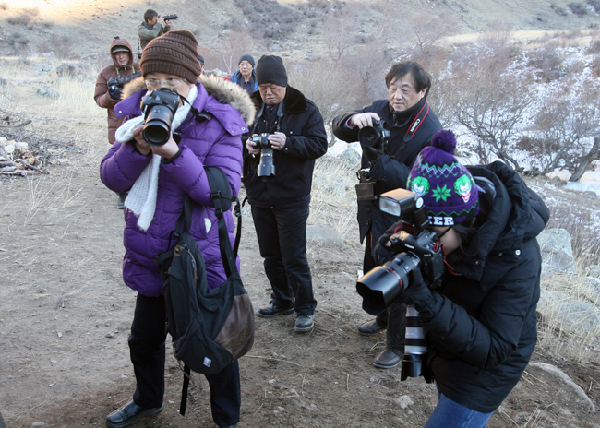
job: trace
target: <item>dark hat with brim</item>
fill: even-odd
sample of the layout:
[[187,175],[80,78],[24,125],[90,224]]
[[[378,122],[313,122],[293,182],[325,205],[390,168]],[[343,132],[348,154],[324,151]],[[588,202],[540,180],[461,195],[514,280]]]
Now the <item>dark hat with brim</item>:
[[111,53],[114,54],[120,52],[125,52],[130,53],[129,49],[127,47],[123,46],[116,46],[112,49]]

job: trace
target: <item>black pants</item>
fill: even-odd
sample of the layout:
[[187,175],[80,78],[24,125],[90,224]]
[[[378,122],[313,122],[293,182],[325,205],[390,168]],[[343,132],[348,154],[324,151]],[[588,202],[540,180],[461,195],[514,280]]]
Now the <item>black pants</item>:
[[[377,316],[377,323],[383,327],[387,327],[386,336],[386,345],[387,349],[394,351],[397,355],[402,356],[404,351],[405,321],[406,305],[401,303],[393,303],[384,311]],[[371,240],[372,234],[368,233],[365,240],[366,247],[363,265],[364,274],[375,267],[379,266],[372,254],[372,244]]]
[[306,256],[306,221],[308,217],[309,207],[304,205],[292,207],[265,208],[252,205],[251,209],[258,240],[260,254],[264,259],[264,268],[271,285],[272,291],[271,297],[273,302],[279,305],[293,307],[298,315],[313,315],[317,304],[313,292],[311,275]]
[[[150,297],[138,294],[134,317],[128,342],[137,382],[137,387],[133,397],[135,403],[144,408],[157,408],[162,406],[164,390],[164,374],[166,327],[166,317],[163,297]],[[240,419],[241,396],[239,368],[237,360],[230,364],[218,374],[205,375],[210,385],[210,399],[211,411],[214,422],[219,425],[226,426],[236,424]]]

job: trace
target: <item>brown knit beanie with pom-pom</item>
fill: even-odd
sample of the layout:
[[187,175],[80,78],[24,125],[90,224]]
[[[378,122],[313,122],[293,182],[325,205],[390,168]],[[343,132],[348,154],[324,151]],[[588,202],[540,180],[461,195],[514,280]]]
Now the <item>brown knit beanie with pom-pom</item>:
[[170,74],[185,78],[191,83],[196,82],[198,77],[201,73],[200,66],[197,55],[198,42],[192,32],[185,30],[178,30],[174,31],[170,31],[161,36],[150,41],[143,51],[140,63],[143,78],[152,73],[161,73]]

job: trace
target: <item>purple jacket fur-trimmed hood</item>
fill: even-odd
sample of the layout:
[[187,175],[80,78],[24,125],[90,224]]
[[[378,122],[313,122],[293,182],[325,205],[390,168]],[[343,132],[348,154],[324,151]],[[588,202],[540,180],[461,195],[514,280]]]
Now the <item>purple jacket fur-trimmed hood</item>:
[[[131,288],[146,296],[158,296],[162,294],[162,281],[159,268],[153,260],[159,252],[168,250],[175,242],[170,240],[172,232],[183,208],[185,193],[193,199],[191,234],[196,240],[205,260],[209,290],[218,287],[227,279],[221,260],[217,221],[210,197],[210,188],[203,166],[217,166],[228,176],[234,196],[239,192],[242,168],[242,137],[256,114],[254,106],[244,90],[233,83],[223,79],[201,76],[197,85],[198,95],[192,106],[201,112],[206,111],[212,114],[211,119],[199,122],[190,111],[185,122],[174,131],[181,135],[180,154],[171,161],[161,163],[160,167],[156,209],[148,231],[144,232],[137,227],[137,217],[129,210],[125,209],[125,220],[124,243],[126,251],[123,263],[123,277],[126,284]],[[133,144],[117,140],[101,162],[101,180],[108,188],[119,193],[127,193],[153,157],[143,155],[136,150]],[[116,116],[137,116],[141,115],[140,102],[147,91],[142,78],[138,78],[124,87],[124,99],[115,106]],[[231,211],[224,214],[230,238],[234,240],[234,223]]]

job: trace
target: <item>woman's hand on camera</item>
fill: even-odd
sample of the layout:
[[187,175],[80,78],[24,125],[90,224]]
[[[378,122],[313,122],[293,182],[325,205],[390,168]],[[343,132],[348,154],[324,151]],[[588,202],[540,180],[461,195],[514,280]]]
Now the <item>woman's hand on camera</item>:
[[175,155],[179,150],[177,143],[173,140],[173,135],[171,134],[169,139],[164,145],[160,146],[150,146],[153,153],[159,155],[165,159],[169,159]]
[[133,133],[135,140],[137,149],[141,154],[146,155],[150,154],[151,152],[159,155],[165,159],[168,159],[172,157],[178,152],[179,148],[173,138],[172,133],[169,139],[164,145],[160,146],[152,146],[147,143],[142,134],[143,129],[145,125],[141,125],[135,128]]
[[[256,148],[256,144],[251,140],[253,139],[249,138],[246,141],[246,148],[249,154],[253,155],[253,156],[258,154],[259,152],[260,151]],[[257,134],[253,135],[256,136],[256,135]]]
[[373,120],[379,121],[380,119],[377,113],[357,113],[352,116],[350,120],[350,125],[356,126],[360,129],[366,126],[373,127]]
[[139,152],[144,155],[146,155],[150,154],[151,150],[151,146],[147,143],[143,137],[142,132],[144,127],[145,126],[141,125],[134,129],[133,133],[135,140],[136,147]]

